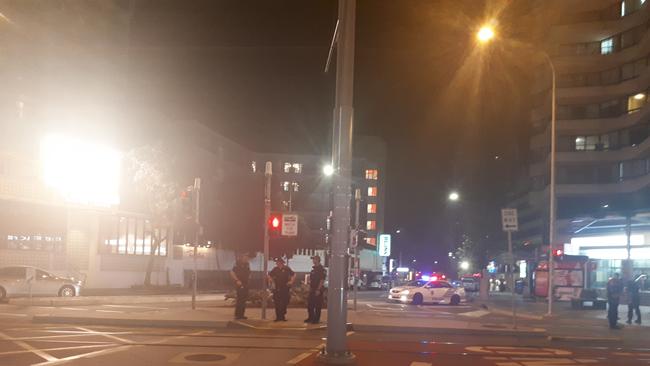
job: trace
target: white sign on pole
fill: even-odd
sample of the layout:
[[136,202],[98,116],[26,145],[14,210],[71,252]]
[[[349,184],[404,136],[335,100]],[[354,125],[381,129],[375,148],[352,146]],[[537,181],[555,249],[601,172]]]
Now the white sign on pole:
[[517,209],[501,209],[502,219],[502,223],[503,231],[518,231],[518,222]]
[[282,223],[281,236],[298,236],[298,215],[294,214],[283,214],[282,219]]
[[381,234],[379,237],[379,256],[384,257],[389,257],[391,254],[391,235],[389,234]]

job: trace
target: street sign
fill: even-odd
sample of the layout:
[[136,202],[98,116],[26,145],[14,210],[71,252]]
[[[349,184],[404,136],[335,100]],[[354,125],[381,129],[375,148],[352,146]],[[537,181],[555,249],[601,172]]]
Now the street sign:
[[290,237],[298,235],[298,215],[294,214],[282,214],[282,224],[281,235]]
[[518,224],[517,209],[510,209],[506,208],[501,210],[502,218],[502,223],[503,231],[510,232],[518,230]]
[[391,254],[391,235],[389,234],[381,234],[379,237],[379,256],[384,257],[389,257]]

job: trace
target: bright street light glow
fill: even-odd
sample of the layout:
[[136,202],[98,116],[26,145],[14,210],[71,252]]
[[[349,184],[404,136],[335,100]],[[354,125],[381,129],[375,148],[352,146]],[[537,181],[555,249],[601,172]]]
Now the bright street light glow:
[[452,201],[458,201],[460,197],[458,193],[456,192],[451,192],[448,197],[449,200]]
[[470,267],[470,265],[468,261],[462,261],[459,265],[459,266],[461,270],[465,270],[465,271],[469,269]]
[[108,207],[118,205],[120,201],[119,190],[121,163],[122,157],[121,153],[107,146],[85,142],[81,140],[59,135],[49,135],[42,139],[40,145],[40,159],[43,171],[43,178],[46,185],[56,191],[66,202],[93,206]]
[[486,43],[494,38],[495,34],[494,29],[490,26],[486,25],[481,27],[477,33],[477,39],[482,43]]
[[328,164],[323,167],[323,174],[326,176],[332,176],[334,173],[334,167],[330,164]]

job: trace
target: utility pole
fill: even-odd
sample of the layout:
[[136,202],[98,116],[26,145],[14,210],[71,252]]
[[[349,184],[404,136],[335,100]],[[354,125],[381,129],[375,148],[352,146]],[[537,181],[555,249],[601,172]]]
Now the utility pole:
[[200,225],[200,194],[201,178],[196,177],[194,181],[193,192],[194,202],[195,236],[194,240],[193,257],[193,277],[192,302],[192,310],[196,310],[197,283],[198,281],[197,260],[198,250],[200,230],[201,230]]
[[361,189],[355,189],[355,232],[356,238],[353,238],[356,242],[354,249],[354,255],[353,296],[353,310],[356,311],[357,310],[358,288],[359,276],[360,272],[359,263],[359,241],[358,243],[360,224],[360,213],[361,193]]
[[271,189],[272,167],[272,162],[266,162],[265,167],[265,184],[264,207],[264,222],[263,222],[264,238],[263,273],[263,288],[262,303],[261,318],[266,319],[267,300],[268,288],[268,283],[267,279],[268,273],[269,249],[269,237],[268,226],[270,217],[271,205]]
[[350,229],[351,171],[352,159],[353,115],[353,97],[356,0],[338,0],[338,26],[335,106],[333,116],[332,164],[334,168],[333,185],[333,238],[330,250],[331,255],[328,300],[327,339],[326,347],[318,358],[325,363],[336,364],[354,363],[355,357],[348,349],[346,340],[347,322],[347,253]]
[[556,105],[557,101],[556,94],[556,71],[554,63],[548,54],[544,52],[543,54],[550,67],[552,73],[551,112],[551,120],[550,143],[551,147],[550,168],[549,197],[549,247],[548,270],[548,308],[547,315],[552,315],[553,309],[553,294],[554,260],[553,255],[556,232],[555,226],[556,222],[556,162]]
[[514,258],[512,242],[512,231],[508,230],[507,233],[508,243],[509,263],[508,263],[510,275],[508,280],[511,285],[511,301],[512,313],[513,329],[517,328],[516,306],[515,299],[515,284],[514,277],[515,279],[514,272],[515,262]]

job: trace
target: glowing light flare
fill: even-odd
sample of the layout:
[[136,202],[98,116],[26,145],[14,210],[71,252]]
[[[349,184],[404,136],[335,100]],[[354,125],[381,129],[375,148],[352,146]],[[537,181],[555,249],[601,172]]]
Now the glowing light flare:
[[108,207],[118,205],[120,201],[119,189],[122,154],[116,150],[106,146],[59,135],[49,135],[42,139],[40,145],[40,158],[44,182],[49,187],[57,191],[66,202],[93,206]]
[[495,32],[493,27],[488,25],[485,25],[481,27],[477,33],[477,37],[478,41],[482,43],[486,43],[492,40],[495,36]]
[[323,166],[323,174],[326,176],[332,176],[334,173],[334,167],[330,164]]
[[633,96],[635,97],[632,97],[636,100],[644,100],[646,98],[646,94],[644,93],[639,93]]
[[460,197],[459,193],[454,191],[449,194],[448,198],[450,201],[454,201],[454,202],[459,200],[460,198]]
[[468,261],[462,261],[459,265],[460,269],[465,271],[469,269],[470,267],[470,265]]

